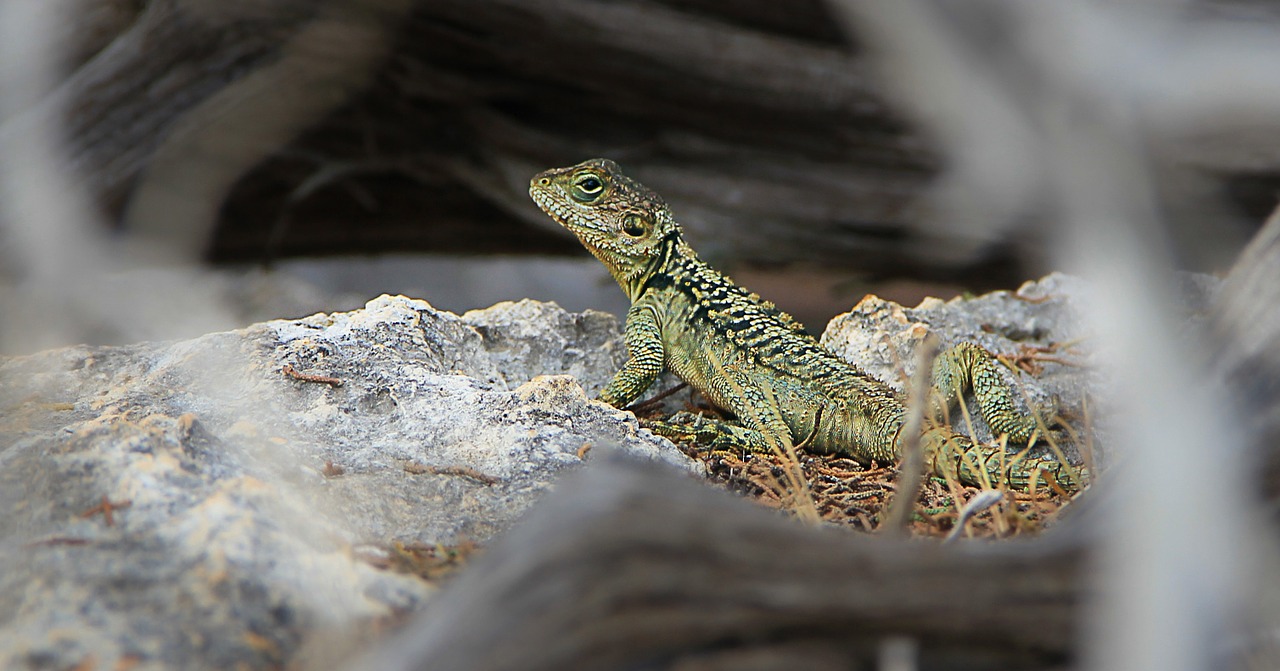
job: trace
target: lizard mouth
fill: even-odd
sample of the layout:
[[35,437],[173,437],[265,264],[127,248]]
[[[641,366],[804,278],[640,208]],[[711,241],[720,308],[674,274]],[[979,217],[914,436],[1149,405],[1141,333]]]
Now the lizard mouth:
[[577,209],[549,191],[550,187],[541,186],[536,177],[531,184],[529,192],[531,197],[541,210],[554,220],[558,224],[574,233],[584,240],[596,232],[587,220],[581,216]]

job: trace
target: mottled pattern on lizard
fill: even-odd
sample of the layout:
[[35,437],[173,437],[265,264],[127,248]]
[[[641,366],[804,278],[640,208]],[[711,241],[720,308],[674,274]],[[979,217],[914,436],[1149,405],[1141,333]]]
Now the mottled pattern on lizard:
[[[629,359],[600,394],[601,400],[622,409],[639,397],[666,367],[713,402],[736,416],[740,425],[717,423],[715,444],[769,453],[791,444],[814,452],[843,454],[864,463],[897,461],[906,411],[902,398],[892,388],[820,346],[796,321],[770,303],[740,287],[704,263],[684,241],[682,231],[662,197],[626,176],[608,159],[593,159],[571,167],[548,170],[531,179],[530,195],[547,214],[574,234],[606,267],[633,303],[626,316],[624,333]],[[1080,488],[1076,471],[1054,460],[1030,457],[1015,460],[1016,452],[978,443],[937,422],[929,422],[921,436],[929,472],[979,486],[988,481],[1025,489],[1038,474],[1049,473],[1065,488]],[[972,389],[984,418],[996,433],[1008,435],[1008,445],[1023,445],[1035,435],[1037,421],[1016,411],[1010,391],[990,354],[976,345],[963,343],[940,354],[933,368],[935,396],[935,417],[961,393]]]

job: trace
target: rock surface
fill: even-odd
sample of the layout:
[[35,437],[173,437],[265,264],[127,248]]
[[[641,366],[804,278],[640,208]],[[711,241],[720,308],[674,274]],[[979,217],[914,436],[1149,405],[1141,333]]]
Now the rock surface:
[[[621,360],[617,320],[602,313],[568,314],[552,304],[507,303],[459,317],[406,298],[383,296],[361,310],[267,323],[186,341],[117,347],[73,347],[0,361],[0,535],[0,668],[70,668],[91,659],[98,669],[140,661],[140,668],[257,668],[284,663],[305,632],[416,606],[431,590],[417,579],[375,569],[357,556],[396,541],[434,543],[487,540],[508,527],[568,468],[579,464],[583,446],[611,446],[689,468],[689,461],[670,444],[639,430],[634,418],[590,400],[566,373],[597,389]],[[285,376],[285,365],[303,374],[336,377],[342,386]],[[116,505],[110,520],[96,508],[104,499]],[[423,472],[421,467],[446,467],[452,475]]]
[[[617,449],[699,472],[673,445],[639,429],[633,416],[589,400],[626,358],[616,318],[602,313],[567,313],[554,305],[522,300],[456,316],[408,298],[382,296],[360,310],[268,323],[184,341],[115,347],[74,347],[0,360],[0,551],[0,668],[68,668],[91,661],[91,668],[263,668],[287,664],[308,634],[419,606],[434,588],[416,579],[380,570],[362,559],[395,541],[431,543],[483,542],[509,528],[567,470],[580,464],[583,447]],[[1085,292],[1078,280],[1055,275],[1011,293],[906,308],[871,297],[832,322],[823,343],[899,387],[923,327],[939,332],[945,343],[971,339],[1001,354],[1016,354],[1021,343],[1065,342],[1084,336],[1072,306]],[[1086,368],[1043,361],[1044,374],[1021,380],[1035,400],[1054,397],[1067,407],[1100,390],[1100,378]]]
[[[1000,367],[1012,387],[1026,393],[1014,399],[1026,413],[1028,400],[1045,414],[1055,412],[1064,415],[1078,428],[1087,404],[1095,405],[1107,395],[1105,375],[1090,367],[1093,342],[1077,307],[1089,299],[1089,286],[1078,278],[1056,273],[1034,282],[1027,282],[1015,291],[998,291],[972,298],[958,298],[945,302],[931,297],[912,309],[868,295],[849,312],[834,318],[821,338],[822,344],[903,392],[915,370],[915,349],[927,332],[936,334],[943,348],[962,342],[977,343],[996,355],[1012,361],[1022,356],[1026,365],[1036,371],[1035,375]],[[972,404],[974,431],[981,440],[992,440],[991,433]],[[961,427],[964,420],[953,413],[952,421]]]

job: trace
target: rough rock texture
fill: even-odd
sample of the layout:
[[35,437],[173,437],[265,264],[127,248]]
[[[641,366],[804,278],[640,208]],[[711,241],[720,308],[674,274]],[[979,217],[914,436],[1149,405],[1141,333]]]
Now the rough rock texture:
[[[0,668],[69,668],[91,659],[102,669],[132,661],[172,668],[260,668],[285,662],[305,632],[415,606],[430,590],[418,580],[376,570],[356,556],[395,540],[440,543],[487,539],[511,525],[566,468],[579,464],[583,445],[609,446],[688,467],[687,460],[668,443],[638,431],[634,418],[588,400],[579,386],[560,372],[578,375],[591,387],[601,385],[621,356],[616,319],[600,313],[568,314],[553,305],[520,302],[458,316],[436,311],[424,302],[384,296],[353,312],[267,323],[186,341],[105,348],[74,347],[0,361],[0,532]],[[409,466],[470,468],[473,475],[406,472]],[[342,379],[342,386],[291,378],[281,369]],[[105,498],[119,507],[110,516],[86,514]]]
[[[945,302],[931,297],[912,309],[868,295],[849,312],[832,319],[821,339],[821,343],[901,391],[915,370],[915,348],[927,331],[937,335],[943,348],[965,341],[977,343],[1009,362],[1021,361],[1026,368],[1016,373],[1006,367],[1001,369],[1013,387],[1026,393],[1015,397],[1015,402],[1031,401],[1048,420],[1054,412],[1090,439],[1091,456],[1105,465],[1116,419],[1109,409],[1109,374],[1095,365],[1099,344],[1078,309],[1087,304],[1096,288],[1079,278],[1055,272],[1039,280],[1026,282],[1015,291],[997,291],[975,297],[961,297]],[[1179,276],[1178,296],[1186,330],[1202,328],[1206,314],[1219,292],[1223,281],[1210,275],[1185,273]],[[993,438],[979,413],[971,415],[975,433],[982,440]],[[1069,457],[1080,458],[1086,442],[1064,441]],[[953,412],[952,421],[964,427],[959,413]]]
[[[568,470],[580,464],[582,447],[612,448],[698,471],[674,446],[639,429],[634,417],[589,400],[626,358],[616,318],[600,313],[569,314],[554,305],[521,300],[457,316],[407,298],[382,296],[360,310],[268,323],[184,341],[115,347],[74,347],[0,360],[0,616],[0,668],[65,668],[91,661],[96,669],[138,663],[137,668],[267,668],[291,662],[302,641],[322,631],[419,606],[432,588],[415,579],[383,571],[362,560],[394,541],[437,543],[488,540],[507,529]],[[1066,342],[1083,335],[1072,305],[1085,290],[1072,278],[1052,276],[1020,290],[908,309],[870,297],[832,323],[823,342],[897,386],[922,323],[946,340],[972,339],[999,353],[1015,354],[1020,343]],[[1099,378],[1085,368],[1043,362],[1044,374],[1034,380],[1021,375],[1034,399],[1055,396],[1068,407],[1098,390]],[[104,499],[114,505],[109,518],[100,508]]]
[[[1077,307],[1089,298],[1090,286],[1078,278],[1056,273],[1037,281],[1024,283],[1017,291],[998,291],[972,298],[961,297],[945,302],[931,297],[912,309],[868,295],[854,309],[833,319],[822,337],[823,344],[902,392],[915,370],[915,349],[926,333],[936,333],[943,348],[962,342],[973,342],[1012,362],[1020,356],[1036,375],[1001,368],[1012,387],[1026,393],[1015,397],[1026,412],[1028,399],[1049,420],[1054,412],[1064,417],[1076,430],[1083,430],[1087,411],[1091,434],[1105,436],[1108,417],[1097,408],[1105,405],[1107,375],[1091,366],[1095,345]],[[993,437],[973,404],[969,405],[975,434],[986,441]],[[956,411],[950,419],[965,431],[964,418]]]

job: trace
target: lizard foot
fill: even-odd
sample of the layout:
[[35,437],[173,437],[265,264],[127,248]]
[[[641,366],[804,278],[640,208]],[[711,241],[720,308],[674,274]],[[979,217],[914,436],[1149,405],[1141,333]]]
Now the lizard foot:
[[735,424],[711,418],[699,414],[682,411],[672,415],[666,420],[641,420],[641,425],[657,434],[676,442],[681,442],[692,445],[700,450],[746,452],[768,452],[768,447],[760,433]]

